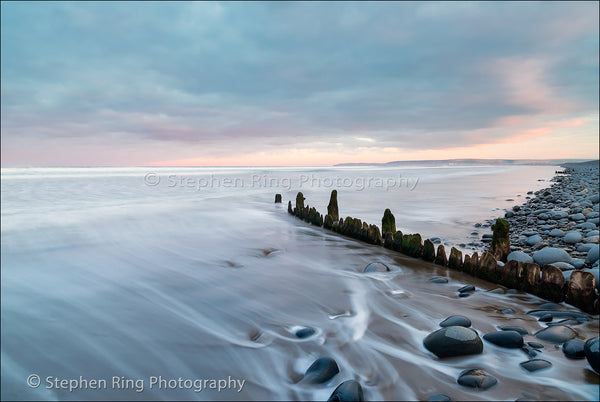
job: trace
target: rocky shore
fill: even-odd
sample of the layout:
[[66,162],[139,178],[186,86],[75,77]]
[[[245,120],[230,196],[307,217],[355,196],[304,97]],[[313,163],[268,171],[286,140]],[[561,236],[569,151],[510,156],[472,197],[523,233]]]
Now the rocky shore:
[[[570,259],[563,253],[555,253],[563,258],[555,261],[560,269],[565,272],[576,269],[586,269],[594,274],[598,283],[599,203],[599,173],[598,162],[578,164],[565,165],[565,169],[552,179],[554,183],[548,188],[537,191],[522,205],[517,205],[505,213],[505,219],[509,222],[510,232],[511,251],[518,251],[522,253],[514,253],[511,257],[528,262],[535,260],[536,253],[548,247],[562,249],[568,254]],[[523,253],[530,257],[524,257]]]
[[[534,192],[529,192],[524,204],[515,206],[506,212],[504,217],[509,225],[511,253],[506,258],[507,262],[535,263],[541,266],[550,265],[556,268],[553,274],[556,285],[562,287],[565,298],[573,273],[578,280],[584,272],[594,276],[596,299],[600,283],[599,265],[599,208],[600,204],[599,177],[600,172],[597,160],[578,164],[564,164],[564,171],[557,172],[550,187]],[[482,243],[491,243],[493,234],[483,234]],[[577,306],[587,311],[598,313],[597,301],[593,309]],[[553,301],[565,301],[558,294]]]
[[[417,258],[464,272],[507,287],[525,291],[554,302],[566,302],[592,314],[599,314],[598,291],[600,280],[598,267],[599,169],[597,160],[580,164],[565,164],[565,171],[557,172],[551,187],[529,194],[525,204],[515,206],[491,225],[493,232],[484,234],[482,238],[482,250],[490,248],[480,254],[465,255],[453,246],[447,255],[444,245],[440,244],[435,248],[436,238],[423,240],[419,233],[405,234],[396,229],[394,217],[389,208],[384,211],[381,233],[379,227],[351,217],[342,218],[338,216],[337,192],[333,190],[328,208],[328,213],[324,216],[313,207],[305,206],[303,193],[298,193],[295,206],[288,202],[288,212],[312,224],[371,244],[378,245]],[[488,227],[487,224],[476,224],[475,227]],[[276,203],[281,199],[276,195]]]

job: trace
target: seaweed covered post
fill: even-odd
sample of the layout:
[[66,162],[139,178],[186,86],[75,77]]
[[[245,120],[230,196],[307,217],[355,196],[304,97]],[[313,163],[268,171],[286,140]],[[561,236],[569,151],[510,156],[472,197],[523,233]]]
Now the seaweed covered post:
[[296,205],[294,209],[295,215],[299,217],[301,217],[304,209],[304,203],[305,197],[304,197],[302,192],[298,192],[296,198]]
[[436,255],[434,262],[435,264],[443,266],[447,266],[447,258],[444,245],[440,244],[438,247]]
[[505,262],[508,255],[511,251],[510,249],[509,226],[508,222],[502,218],[498,218],[495,223],[492,227],[493,232],[491,245],[490,248],[490,253],[498,260]]
[[278,194],[275,195],[275,203],[281,203],[282,201],[282,195],[278,193]]
[[384,214],[382,220],[382,232],[385,237],[385,234],[389,232],[394,233],[396,232],[395,218],[394,216],[391,212],[389,208],[384,211]]
[[422,257],[422,259],[426,261],[432,262],[434,261],[436,256],[435,251],[434,245],[430,239],[426,239],[424,243]]
[[463,263],[462,260],[462,252],[454,247],[451,248],[450,256],[448,262],[448,266],[453,269],[460,270],[462,270]]
[[337,200],[337,190],[332,190],[329,203],[327,207],[327,213],[324,218],[324,227],[327,229],[333,229],[334,224],[336,224],[339,220],[339,212]]
[[336,221],[339,220],[339,213],[337,199],[337,190],[332,190],[330,198],[329,204],[327,207],[327,214],[331,216],[332,221]]

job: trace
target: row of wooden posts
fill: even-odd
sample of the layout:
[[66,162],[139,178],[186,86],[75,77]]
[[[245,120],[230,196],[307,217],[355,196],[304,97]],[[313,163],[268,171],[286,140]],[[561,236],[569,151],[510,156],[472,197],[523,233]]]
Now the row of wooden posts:
[[[325,217],[314,207],[304,204],[305,198],[301,192],[297,193],[295,207],[289,200],[288,207],[289,213],[312,224],[370,244],[377,245],[417,258],[466,273],[497,284],[531,293],[554,302],[567,302],[590,314],[598,314],[598,303],[595,288],[595,278],[593,274],[578,270],[572,272],[570,280],[566,280],[562,271],[553,265],[545,265],[541,267],[535,263],[525,263],[513,260],[506,262],[506,258],[510,251],[509,226],[505,219],[499,218],[492,227],[493,233],[490,249],[479,256],[477,252],[463,257],[462,252],[453,246],[448,258],[443,244],[438,245],[437,250],[430,239],[423,240],[420,234],[404,234],[396,228],[394,215],[389,209],[385,209],[382,221],[382,230],[377,226],[352,217],[340,218],[337,200],[337,191],[333,190]],[[281,202],[281,195],[276,193],[275,202]]]

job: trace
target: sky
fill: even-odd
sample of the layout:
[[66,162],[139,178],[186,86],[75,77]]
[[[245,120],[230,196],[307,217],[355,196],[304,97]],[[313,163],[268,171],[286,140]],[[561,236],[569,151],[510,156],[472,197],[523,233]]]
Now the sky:
[[543,159],[548,158],[599,158],[599,1],[580,2],[204,2],[1,2],[1,166],[242,166],[331,165],[336,163],[459,158]]

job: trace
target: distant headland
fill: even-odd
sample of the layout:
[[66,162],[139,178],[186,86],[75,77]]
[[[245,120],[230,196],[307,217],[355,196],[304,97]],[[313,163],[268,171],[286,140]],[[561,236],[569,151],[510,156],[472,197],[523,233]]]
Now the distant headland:
[[445,160],[422,160],[400,161],[394,161],[379,163],[340,163],[333,166],[382,166],[386,167],[403,166],[425,166],[429,167],[446,166],[462,166],[485,165],[561,165],[566,163],[597,162],[586,159],[449,159]]

